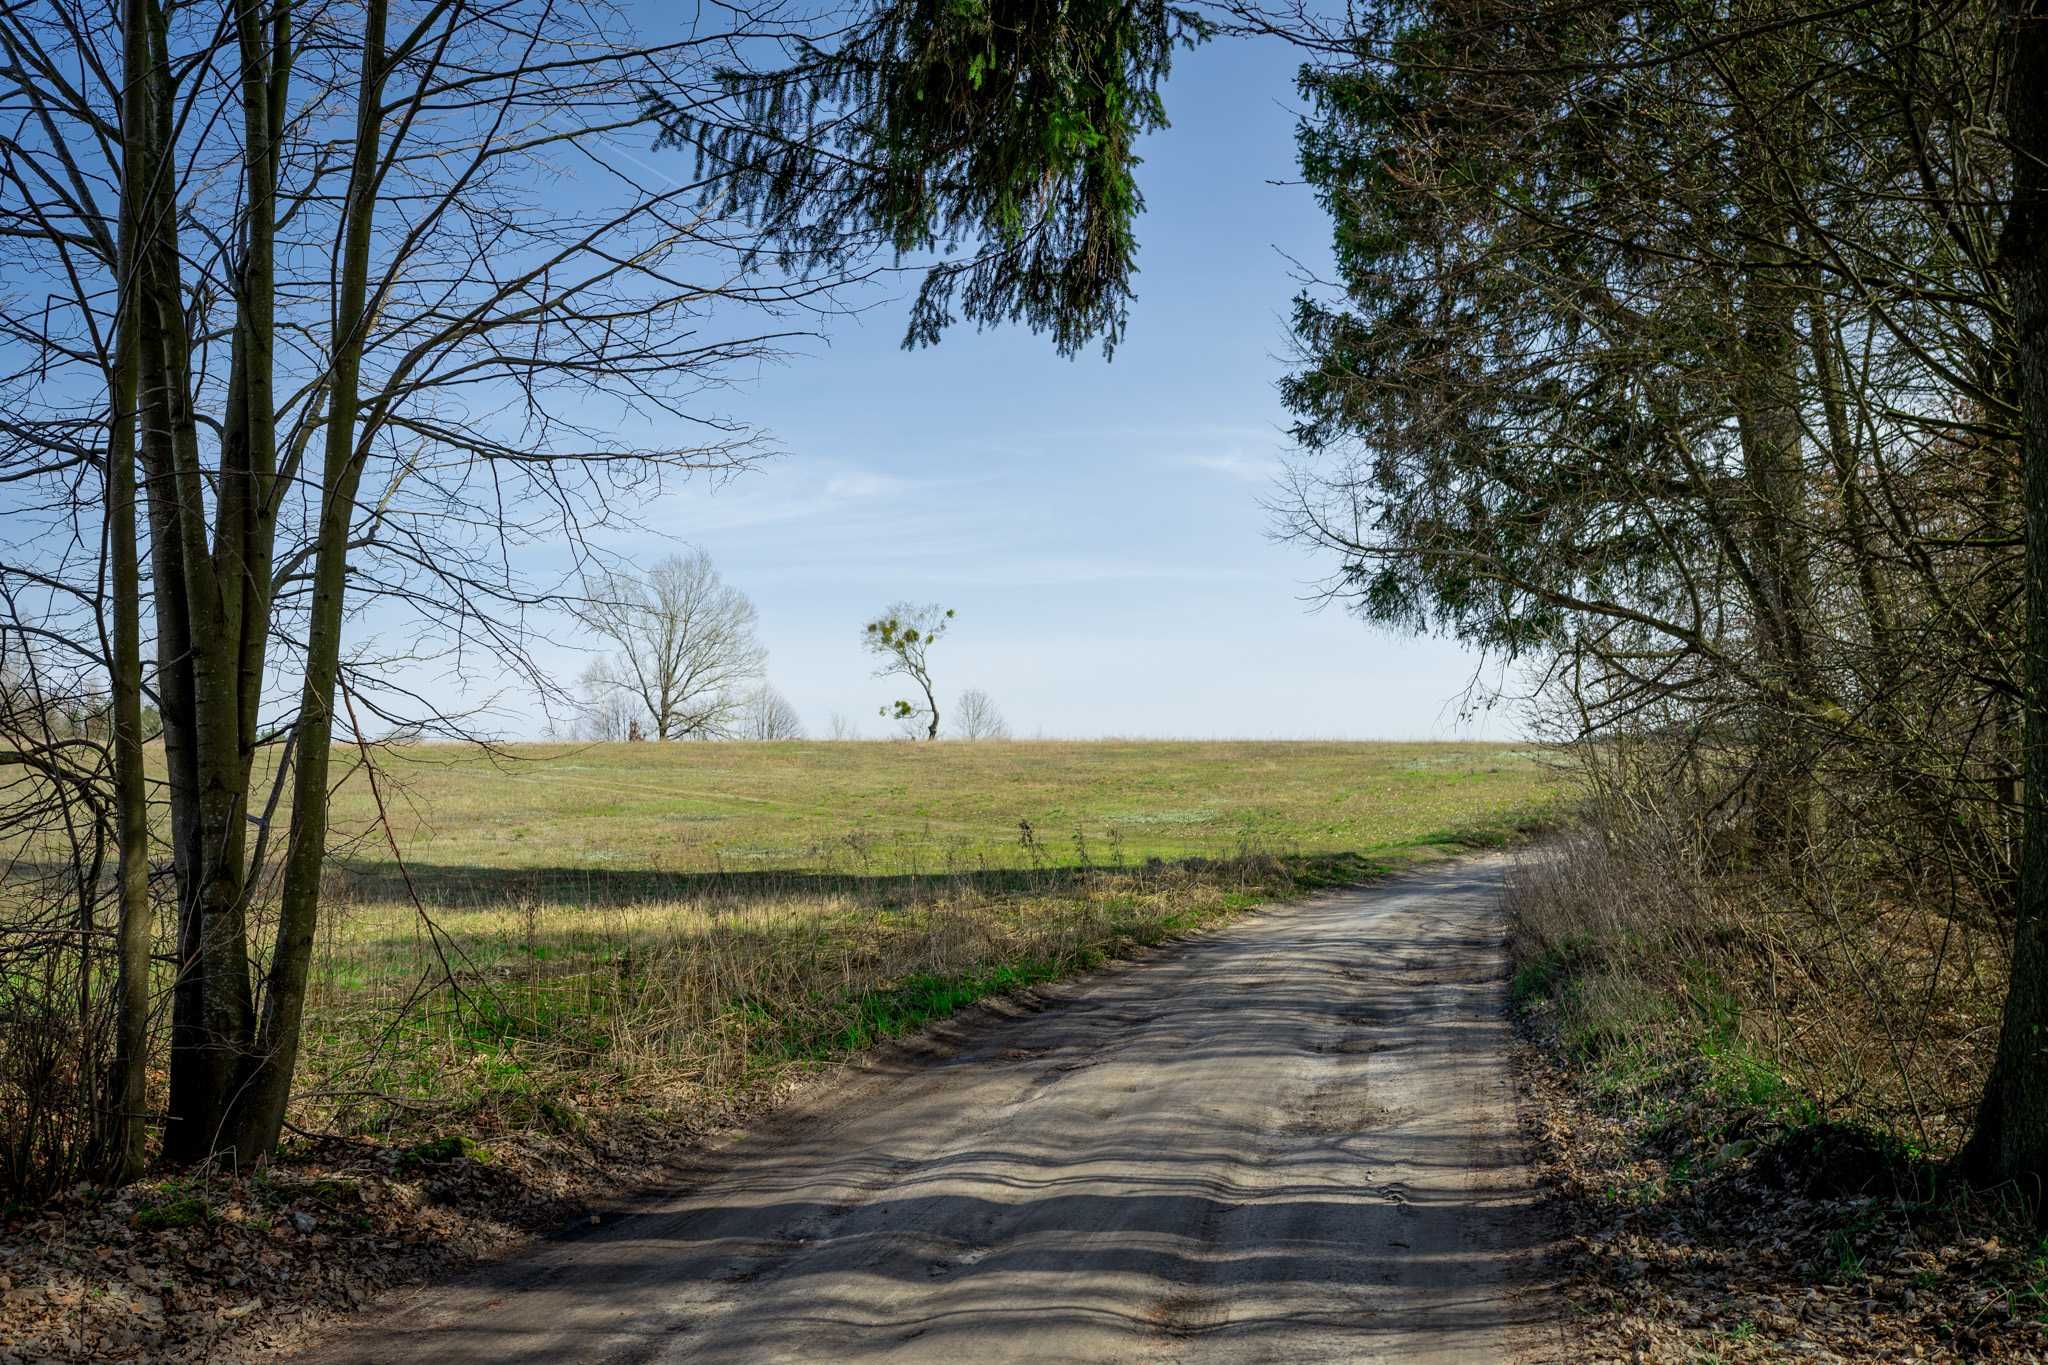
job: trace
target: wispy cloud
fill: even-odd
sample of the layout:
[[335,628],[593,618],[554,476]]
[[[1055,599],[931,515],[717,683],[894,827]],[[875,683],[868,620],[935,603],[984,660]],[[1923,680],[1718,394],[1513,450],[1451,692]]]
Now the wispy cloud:
[[1188,584],[1254,581],[1257,574],[1243,566],[1210,563],[1158,562],[1139,559],[1083,555],[1026,555],[997,559],[946,575],[948,582],[961,585],[1018,586],[1050,586],[1125,581]]
[[912,491],[918,484],[914,481],[867,470],[856,469],[832,476],[823,486],[823,496],[828,500],[861,501],[893,497]]
[[1236,452],[1231,453],[1190,455],[1183,457],[1183,462],[1189,466],[1245,482],[1270,483],[1280,471],[1279,462],[1269,457],[1255,457]]
[[[814,460],[783,464],[753,472],[716,489],[701,485],[678,489],[645,519],[666,534],[653,539],[682,540],[806,522],[823,522],[838,527],[848,526],[850,517],[888,516],[892,507],[921,492],[938,486],[939,481],[905,478],[835,461]],[[613,543],[622,548],[650,538],[642,536],[613,537]]]

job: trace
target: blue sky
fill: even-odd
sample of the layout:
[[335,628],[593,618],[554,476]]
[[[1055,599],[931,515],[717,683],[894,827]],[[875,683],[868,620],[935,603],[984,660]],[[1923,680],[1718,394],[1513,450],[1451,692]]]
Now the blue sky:
[[[933,656],[943,701],[972,686],[989,692],[1019,735],[1415,738],[1514,734],[1511,715],[1464,716],[1459,705],[1479,661],[1447,642],[1370,630],[1339,610],[1314,610],[1315,586],[1334,565],[1271,537],[1266,496],[1289,446],[1275,382],[1288,370],[1286,314],[1303,266],[1313,273],[1328,262],[1327,222],[1294,176],[1295,52],[1281,43],[1228,39],[1180,55],[1165,97],[1174,126],[1144,142],[1138,290],[1125,341],[1109,363],[1095,350],[1063,360],[1047,340],[1018,328],[952,331],[935,349],[900,349],[915,272],[890,274],[842,300],[853,308],[780,363],[737,374],[704,396],[721,414],[764,430],[783,454],[719,486],[683,486],[639,511],[640,530],[599,541],[607,550],[646,565],[680,545],[701,545],[757,605],[771,676],[816,734],[839,712],[872,737],[891,731],[876,712],[901,689],[873,678],[860,625],[895,600],[936,601],[958,612],[955,628]],[[449,661],[388,664],[388,680],[505,737],[538,736],[546,724],[538,696],[472,650],[458,673]],[[58,512],[36,511],[29,486],[0,489],[8,539],[54,556],[91,554]],[[566,684],[589,662],[572,621],[541,622],[540,663]],[[412,626],[372,602],[351,640],[371,659],[406,652]],[[514,552],[520,576],[557,586],[572,570],[567,545],[526,543]],[[684,154],[641,144],[612,148],[655,182],[692,173]],[[660,445],[703,439],[700,431],[664,433],[621,406],[612,422],[625,440]],[[296,701],[296,683],[281,664],[272,693],[281,710]],[[650,24],[684,24],[691,13],[648,5]],[[617,192],[600,163],[588,193]],[[737,319],[747,335],[764,324],[757,312]],[[607,416],[588,408],[577,417],[602,429]],[[573,174],[548,193],[579,194]]]
[[1299,266],[1325,262],[1327,228],[1308,191],[1291,179],[1295,55],[1279,45],[1225,40],[1181,56],[1166,94],[1173,126],[1144,145],[1139,292],[1125,343],[1107,364],[1096,350],[1070,361],[1023,329],[950,332],[936,349],[899,349],[913,277],[899,276],[855,300],[865,309],[782,365],[763,368],[729,398],[733,414],[768,427],[786,454],[719,489],[682,488],[648,511],[649,534],[611,544],[643,562],[665,552],[664,538],[703,546],[758,606],[771,676],[817,733],[840,711],[873,736],[888,731],[875,710],[895,693],[860,651],[859,624],[894,599],[936,600],[959,611],[956,629],[933,655],[943,696],[974,686],[990,692],[1020,736],[1446,737],[1512,733],[1512,718],[1461,719],[1456,703],[1478,661],[1447,642],[1387,634],[1305,601],[1330,563],[1271,540],[1261,500],[1288,445],[1274,382],[1286,370],[1286,312]]

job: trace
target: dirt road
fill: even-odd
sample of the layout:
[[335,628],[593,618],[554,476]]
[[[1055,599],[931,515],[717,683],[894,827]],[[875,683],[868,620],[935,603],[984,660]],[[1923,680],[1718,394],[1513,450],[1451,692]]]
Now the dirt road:
[[1504,1011],[1498,860],[1470,860],[1282,909],[1064,989],[1036,1014],[966,1024],[936,1057],[898,1059],[720,1152],[692,1188],[605,1226],[366,1317],[315,1359],[331,1362],[547,1362],[1504,1361],[1539,1343],[1546,1308],[1529,1277],[1539,1235],[1531,1182],[1520,1158]]

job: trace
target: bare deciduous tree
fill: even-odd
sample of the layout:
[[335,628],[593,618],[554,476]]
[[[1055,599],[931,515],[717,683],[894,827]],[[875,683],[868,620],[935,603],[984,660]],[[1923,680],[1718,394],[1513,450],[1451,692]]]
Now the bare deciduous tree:
[[952,732],[956,737],[967,740],[1010,739],[1009,726],[991,697],[983,690],[976,688],[962,692],[955,706]]
[[779,690],[764,682],[748,693],[741,708],[736,737],[749,740],[764,741],[801,739],[805,737],[805,729],[795,708]]
[[757,611],[744,593],[723,581],[707,553],[700,549],[661,560],[642,578],[621,571],[598,576],[590,584],[579,612],[588,626],[617,649],[606,662],[608,689],[627,694],[642,708],[651,738],[666,740],[724,737],[732,732],[765,664],[766,652],[756,638]]
[[618,742],[640,737],[638,729],[641,710],[639,702],[617,676],[608,660],[598,659],[587,665],[579,680],[580,697],[576,721],[576,732],[579,738],[605,742]]

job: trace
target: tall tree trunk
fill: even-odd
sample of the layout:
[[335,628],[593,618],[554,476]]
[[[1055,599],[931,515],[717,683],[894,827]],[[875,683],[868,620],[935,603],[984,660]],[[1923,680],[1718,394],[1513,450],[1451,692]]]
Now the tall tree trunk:
[[288,85],[291,0],[271,0],[269,25],[264,24],[265,0],[237,0],[236,22],[241,66],[247,211],[234,356],[239,404],[230,416],[239,447],[224,457],[220,520],[235,533],[217,538],[215,572],[233,606],[229,640],[235,674],[236,718],[242,789],[246,792],[254,753],[270,622],[274,537],[274,482],[278,464],[274,386],[276,197],[280,150],[278,144]]
[[[133,164],[125,165],[120,229],[115,374],[110,390],[110,429],[107,454],[109,585],[114,620],[110,674],[117,843],[118,991],[114,1072],[107,1099],[113,1117],[110,1175],[117,1183],[137,1178],[146,1164],[147,1069],[152,923],[148,891],[148,824],[141,721],[140,586],[135,470],[139,351],[135,281],[137,178]],[[146,37],[140,11],[145,0],[128,0],[124,25],[129,72],[146,66]],[[147,124],[146,83],[132,80],[124,95],[121,119],[125,131]]]
[[112,712],[117,873],[118,996],[114,1080],[108,1102],[115,1108],[113,1177],[122,1182],[140,1175],[146,1160],[146,1088],[153,925],[148,882],[148,817],[141,714],[140,579],[138,563],[134,437],[135,381],[131,328],[123,324],[114,394],[116,431],[109,443],[107,535],[110,543],[109,589],[114,618],[110,680]]
[[[1743,269],[1738,287],[1733,395],[1749,500],[1745,549],[1752,566],[1757,598],[1752,604],[1762,674],[1777,691],[1807,697],[1813,695],[1808,635],[1813,589],[1800,394],[1800,356],[1797,316],[1800,289],[1789,218],[1796,122],[1783,104],[1741,111],[1733,137],[1739,186],[1735,222]],[[1767,852],[1796,853],[1807,837],[1812,801],[1811,744],[1792,705],[1767,695],[1759,702],[1755,833]],[[1789,97],[1793,57],[1781,36],[1766,34],[1742,54],[1754,69],[1780,74]]]
[[299,1045],[326,843],[333,716],[345,606],[348,542],[362,470],[357,433],[361,360],[369,325],[368,280],[379,162],[388,0],[368,0],[365,9],[357,126],[341,247],[321,500],[314,561],[314,585],[301,696],[291,830],[285,861],[277,935],[265,989],[262,1028],[242,1086],[233,1142],[239,1161],[253,1164],[267,1159],[281,1132]]
[[2009,282],[2014,335],[2013,388],[2020,414],[2022,493],[2026,538],[2023,800],[2021,866],[2009,985],[1999,1045],[1970,1141],[1960,1158],[1965,1169],[1981,1181],[2016,1181],[2048,1218],[2048,807],[2048,609],[2048,101],[2048,1],[2007,0],[2008,50],[2004,104],[2014,158],[2012,202],[2000,246],[2000,262]]
[[137,226],[130,276],[140,408],[145,420],[141,446],[152,538],[160,681],[179,893],[170,1100],[164,1152],[173,1160],[201,1160],[229,1143],[257,1032],[248,938],[248,797],[271,609],[276,467],[273,361],[275,188],[290,28],[286,12],[261,0],[238,0],[234,12],[243,118],[245,203],[226,411],[221,416],[219,469],[210,482],[203,467],[192,390],[192,345],[182,287],[174,177],[170,174],[172,86],[164,13],[155,0],[137,0],[124,47],[127,88],[138,115],[124,131],[126,217]]
[[[1740,434],[1750,501],[1748,550],[1762,598],[1754,604],[1762,673],[1777,691],[1807,698],[1813,694],[1807,627],[1813,594],[1801,418],[1796,405],[1797,349],[1789,281],[1775,273],[1784,268],[1781,259],[1760,264],[1771,275],[1755,282],[1743,304],[1743,375],[1738,377]],[[1755,830],[1760,845],[1771,852],[1796,853],[1808,838],[1812,803],[1812,745],[1791,705],[1766,694],[1759,703]]]
[[124,179],[138,188],[129,210],[136,227],[132,274],[126,285],[134,300],[141,458],[151,535],[159,695],[171,800],[171,837],[178,890],[170,1097],[164,1144],[165,1156],[182,1162],[210,1154],[222,1128],[237,1046],[232,1024],[224,1039],[211,988],[212,966],[222,956],[208,921],[210,871],[221,864],[222,837],[239,839],[239,831],[223,832],[218,799],[208,801],[209,768],[203,723],[210,702],[200,664],[208,626],[192,590],[208,572],[205,530],[189,523],[204,512],[189,391],[189,344],[180,285],[177,222],[169,154],[172,143],[172,84],[163,14],[156,0],[134,0],[125,49],[125,81],[138,116],[124,131]]
[[235,642],[239,634],[239,575],[224,579],[215,569],[215,554],[232,564],[245,558],[240,520],[228,520],[228,487],[244,480],[223,461],[221,518],[216,520],[212,554],[207,543],[207,518],[196,425],[190,414],[190,349],[185,331],[165,326],[165,372],[172,404],[173,495],[183,536],[184,594],[191,624],[199,854],[195,884],[185,893],[198,920],[192,986],[198,993],[199,1047],[173,1058],[174,1073],[181,1066],[190,1072],[193,1109],[181,1116],[210,1153],[223,1144],[240,1072],[253,1039],[254,1007],[251,990],[245,899],[248,766],[242,743],[239,663]]

